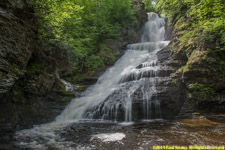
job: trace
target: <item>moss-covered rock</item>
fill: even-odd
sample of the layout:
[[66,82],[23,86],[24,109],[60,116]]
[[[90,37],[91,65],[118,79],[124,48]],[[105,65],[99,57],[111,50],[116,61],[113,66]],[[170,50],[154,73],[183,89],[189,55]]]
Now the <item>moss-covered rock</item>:
[[[208,113],[223,111],[221,105],[225,104],[222,99],[225,91],[225,71],[224,55],[225,57],[224,48],[224,26],[222,17],[225,13],[216,7],[223,7],[224,4],[219,1],[210,1],[211,5],[207,5],[206,1],[176,1],[165,0],[167,1],[160,0],[156,6],[158,10],[164,12],[171,25],[173,26],[173,36],[170,44],[168,47],[171,52],[170,57],[177,72],[173,74],[175,78],[174,84],[178,80],[184,84],[186,93],[187,103],[185,103],[187,110],[199,111],[203,110]],[[214,15],[204,15],[204,13],[211,13]],[[188,108],[192,107],[192,109]]]
[[14,84],[23,74],[29,60],[32,54],[33,47],[32,46],[34,42],[35,35],[35,31],[33,27],[35,24],[35,17],[28,15],[24,18],[23,14],[29,14],[34,12],[27,7],[26,7],[22,1],[12,1],[4,0],[6,1],[1,1],[0,5],[1,9],[0,14],[0,67],[0,93],[5,93],[11,89]]

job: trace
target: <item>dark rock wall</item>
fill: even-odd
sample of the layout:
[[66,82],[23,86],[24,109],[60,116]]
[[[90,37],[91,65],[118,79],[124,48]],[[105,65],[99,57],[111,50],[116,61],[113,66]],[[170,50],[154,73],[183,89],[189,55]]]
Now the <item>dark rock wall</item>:
[[[186,95],[185,87],[181,80],[176,78],[177,77],[176,72],[175,74],[177,68],[176,61],[170,58],[170,49],[167,47],[157,53],[159,62],[160,62],[162,66],[165,66],[172,71],[168,77],[167,80],[163,81],[160,84],[158,88],[159,92],[158,94],[158,98],[160,101],[161,109],[163,118],[172,119],[170,118],[175,118],[181,111],[182,106],[183,106],[186,99],[185,95]],[[171,33],[171,31],[168,30],[166,31]]]
[[[17,122],[19,118],[16,113],[16,109],[13,103],[13,101],[9,100],[9,95],[7,94],[14,85],[17,80],[24,75],[24,71],[30,58],[32,54],[32,47],[34,40],[35,35],[35,31],[33,27],[33,16],[25,15],[32,13],[28,8],[25,8],[23,1],[12,1],[4,0],[0,2],[0,92],[1,114],[0,118],[1,118],[0,122],[1,130],[0,128],[1,139],[0,137],[1,142],[5,142],[5,141],[9,140],[9,136],[16,127]],[[25,18],[22,16],[26,16]]]
[[55,73],[59,71],[69,72],[73,69],[69,63],[67,54],[62,50],[56,47],[45,44],[37,39],[37,21],[32,8],[28,7],[27,1],[19,0],[1,0],[0,3],[0,143],[5,143],[10,141],[15,130],[32,127],[33,125],[51,121],[63,110],[66,104],[67,104],[75,94],[66,92],[63,84],[56,77]]
[[184,97],[185,101],[180,114],[181,117],[190,117],[192,113],[197,112],[208,114],[213,113],[211,114],[225,113],[225,101],[224,96],[225,90],[225,86],[224,69],[223,71],[224,65],[219,63],[222,61],[220,60],[224,55],[221,54],[220,58],[217,56],[208,53],[210,48],[211,50],[211,45],[207,45],[208,48],[194,47],[190,45],[184,43],[180,38],[179,33],[180,31],[178,30],[179,26],[174,22],[175,25],[172,27],[167,27],[167,29],[173,29],[173,32],[169,31],[168,32],[171,37],[171,42],[168,47],[170,54],[169,59],[170,59],[175,70],[175,73],[171,75],[174,83],[178,83],[183,85],[183,89],[179,89],[185,91]]
[[32,47],[34,40],[35,36],[34,21],[34,16],[29,14],[32,14],[32,10],[29,10],[29,8],[25,8],[23,1],[8,1],[4,0],[0,2],[0,84],[0,93],[5,93],[11,89],[17,79],[18,80],[24,73],[24,71],[31,56],[32,52]]

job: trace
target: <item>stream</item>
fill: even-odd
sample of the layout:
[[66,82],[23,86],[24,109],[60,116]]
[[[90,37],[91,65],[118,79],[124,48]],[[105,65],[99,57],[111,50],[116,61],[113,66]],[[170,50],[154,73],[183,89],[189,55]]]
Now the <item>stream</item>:
[[[225,122],[220,122],[211,120],[204,118],[197,118],[195,119],[171,120],[150,120],[147,122],[140,122],[132,124],[126,123],[118,123],[84,120],[56,130],[53,133],[52,129],[36,127],[36,129],[24,130],[18,134],[17,140],[15,144],[17,148],[29,150],[33,149],[52,150],[122,150],[150,150],[155,149],[159,146],[169,146],[175,149],[171,146],[187,147],[194,146],[225,146]],[[27,136],[23,137],[25,133]],[[163,148],[157,148],[162,150]]]

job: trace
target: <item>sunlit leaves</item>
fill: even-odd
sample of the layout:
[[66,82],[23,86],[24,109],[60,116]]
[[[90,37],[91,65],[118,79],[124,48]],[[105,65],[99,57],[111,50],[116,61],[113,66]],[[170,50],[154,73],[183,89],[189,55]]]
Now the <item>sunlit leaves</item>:
[[[181,36],[180,40],[184,41],[194,41],[192,44],[200,48],[207,49],[207,45],[214,45],[214,47],[210,46],[210,49],[216,50],[220,50],[225,49],[224,43],[225,35],[225,3],[221,0],[157,0],[158,2],[156,8],[160,11],[164,12],[171,23],[175,23],[175,29],[180,37]],[[183,18],[183,22],[179,21]]]
[[131,0],[34,0],[34,4],[37,13],[40,19],[40,24],[41,26],[39,34],[41,39],[47,39],[51,43],[55,43],[59,44],[69,50],[74,52],[77,57],[77,71],[82,71],[94,69],[105,64],[109,62],[109,60],[105,60],[102,56],[106,54],[104,46],[102,46],[105,40],[117,38],[119,35],[121,28],[131,25],[135,20],[133,16],[134,12],[131,6],[132,2]]

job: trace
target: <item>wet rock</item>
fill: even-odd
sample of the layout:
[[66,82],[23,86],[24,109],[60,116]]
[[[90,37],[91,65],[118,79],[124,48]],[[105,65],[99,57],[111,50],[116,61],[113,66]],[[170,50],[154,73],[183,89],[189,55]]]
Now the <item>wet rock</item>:
[[[70,72],[74,69],[68,62],[68,57],[65,51],[55,46],[50,45],[38,40],[37,35],[37,21],[33,9],[29,7],[25,0],[1,0],[0,3],[0,144],[6,143],[9,143],[12,138],[13,132],[20,129],[29,128],[33,127],[35,125],[52,121],[65,107],[69,101],[73,98],[75,93],[67,92],[62,82],[58,80],[55,75],[55,72]],[[2,148],[1,144],[0,149]]]
[[173,38],[173,26],[169,26],[167,22],[165,28],[166,29],[165,38],[166,41],[174,39]]
[[32,45],[34,41],[35,33],[33,28],[31,26],[35,23],[31,20],[29,20],[22,18],[18,18],[21,16],[17,16],[15,12],[21,10],[21,13],[31,13],[28,9],[24,9],[24,4],[22,1],[8,0],[4,0],[6,1],[1,1],[0,6],[0,36],[1,34],[0,41],[0,82],[1,84],[0,89],[0,93],[5,93],[11,89],[15,82],[17,80],[23,75],[27,64],[31,56],[33,50]]
[[55,78],[53,75],[48,75],[38,74],[40,75],[35,75],[25,81],[26,83],[24,89],[25,87],[25,91],[31,95],[44,95],[46,94],[51,90],[54,83],[56,79]]
[[[173,76],[173,78],[183,84],[184,89],[179,89],[185,91],[184,97],[186,99],[183,107],[181,112],[181,116],[186,116],[191,117],[191,113],[197,111],[203,113],[215,113],[224,112],[223,108],[224,104],[223,95],[225,87],[224,74],[224,69],[222,69],[221,62],[218,56],[213,55],[209,54],[209,51],[200,47],[191,47],[190,45],[182,43],[176,35],[176,30],[174,31],[172,40],[168,48],[171,52],[169,58],[171,60],[171,64],[177,72]],[[196,85],[195,89],[190,88],[191,85]],[[207,45],[209,49],[212,49],[211,45]]]

